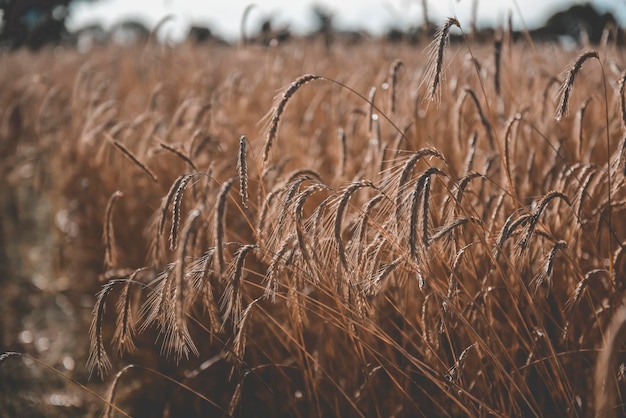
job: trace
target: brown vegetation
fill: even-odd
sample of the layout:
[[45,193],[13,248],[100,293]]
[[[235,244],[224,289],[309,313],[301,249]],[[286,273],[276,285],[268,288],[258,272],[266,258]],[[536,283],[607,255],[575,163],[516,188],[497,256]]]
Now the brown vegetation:
[[[533,46],[505,42],[445,45],[448,31],[463,24],[451,19],[439,31],[430,56],[412,47],[380,41],[348,48],[309,41],[265,49],[255,46],[203,48],[189,43],[172,48],[148,44],[140,49],[109,47],[82,55],[70,50],[46,50],[35,56],[23,51],[4,56],[0,74],[2,168],[12,191],[33,183],[56,212],[65,210],[73,228],[56,230],[57,241],[66,243],[58,258],[58,274],[72,278],[75,292],[95,295],[89,364],[108,384],[107,401],[90,398],[91,412],[114,416],[490,416],[592,416],[596,408],[605,415],[623,414],[624,275],[626,142],[623,53],[610,42],[582,55],[550,44]],[[20,176],[26,164],[35,164],[37,176]],[[0,356],[0,370],[19,355]],[[579,108],[576,117],[566,115],[568,107]]]

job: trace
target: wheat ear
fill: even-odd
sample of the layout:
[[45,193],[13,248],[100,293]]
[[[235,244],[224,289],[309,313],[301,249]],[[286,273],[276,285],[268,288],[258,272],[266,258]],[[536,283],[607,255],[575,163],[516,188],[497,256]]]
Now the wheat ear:
[[422,82],[428,81],[426,97],[427,101],[439,101],[441,97],[440,86],[443,79],[443,68],[444,52],[448,39],[449,31],[452,26],[461,27],[459,21],[455,18],[448,18],[444,24],[438,28],[435,34],[435,38],[428,48],[429,54],[427,70],[424,74],[425,78]]
[[499,96],[501,95],[501,85],[500,81],[501,69],[501,59],[502,45],[503,43],[501,34],[494,42],[494,62],[495,66],[494,81],[494,86],[496,94]]
[[594,58],[599,61],[599,54],[595,51],[587,51],[579,56],[575,62],[570,67],[567,73],[567,75],[561,87],[560,99],[555,116],[555,120],[559,121],[568,114],[569,102],[575,79],[583,64],[589,59]]
[[403,193],[407,187],[408,181],[415,166],[423,157],[435,157],[447,164],[447,163],[443,155],[438,150],[427,148],[425,148],[418,151],[407,160],[404,166],[400,176],[395,198],[396,213],[395,214],[397,223],[399,228],[401,222]]
[[118,141],[109,136],[109,139],[114,146],[119,150],[120,150],[125,157],[132,162],[137,166],[145,173],[156,183],[158,183],[158,180],[155,174],[144,164],[129,150],[122,144]]
[[118,190],[112,194],[108,201],[105,212],[104,234],[103,235],[105,247],[105,268],[109,269],[114,267],[117,263],[117,257],[115,245],[115,239],[112,218],[113,207],[118,199],[123,196],[122,192]]
[[575,314],[584,294],[585,290],[587,289],[590,279],[597,276],[605,276],[611,279],[612,275],[608,270],[602,269],[595,269],[586,273],[582,280],[577,285],[574,292],[573,298],[567,302],[568,310],[569,308],[568,319],[561,334],[561,343],[563,344],[567,339],[570,327],[573,322]]
[[239,140],[239,148],[237,164],[237,168],[240,184],[240,193],[242,201],[242,205],[247,209],[248,193],[248,174],[246,158],[246,147],[247,139],[245,135],[242,135]]
[[96,368],[98,375],[102,378],[111,367],[111,363],[105,350],[102,332],[102,326],[104,318],[106,300],[108,296],[113,289],[114,285],[120,282],[120,280],[111,280],[105,284],[97,296],[97,300],[95,305],[89,332],[90,334],[90,345],[89,356],[87,362],[87,367],[90,371],[90,376]]
[[505,150],[504,148],[505,157],[504,159],[506,172],[508,177],[511,181],[510,183],[512,190],[510,190],[511,194],[515,197],[517,197],[517,192],[515,189],[515,184],[514,179],[512,175],[510,160],[510,143],[512,135],[511,134],[513,125],[517,123],[521,120],[522,116],[520,113],[516,113],[506,124],[505,137]]
[[218,272],[221,277],[225,270],[224,251],[223,246],[224,230],[225,212],[227,196],[235,181],[237,178],[233,177],[223,183],[217,199],[215,215],[215,237],[216,259],[218,268]]
[[118,353],[127,352],[135,352],[136,348],[133,341],[135,333],[135,322],[132,315],[131,298],[130,286],[137,283],[135,280],[136,275],[145,269],[139,269],[132,272],[126,279],[123,287],[118,298],[116,309],[117,313],[116,328],[112,341],[115,348]]
[[[170,242],[170,250],[175,250],[177,247],[178,236],[178,232],[180,221],[180,214],[183,195],[186,187],[189,181],[193,177],[193,173],[182,177],[180,181],[173,197],[172,206],[172,218],[170,236],[169,240]],[[169,195],[168,198],[169,201]]]
[[224,312],[224,321],[230,318],[236,328],[241,325],[242,317],[242,281],[244,269],[244,264],[246,256],[254,250],[258,248],[258,246],[254,244],[250,244],[241,247],[235,255],[235,265],[233,274],[229,281],[223,294],[222,304],[222,308]]
[[390,108],[391,114],[395,113],[396,109],[396,100],[397,92],[398,74],[400,69],[404,64],[400,59],[396,59],[391,65],[389,73],[391,81]]
[[558,198],[564,201],[571,209],[571,204],[569,200],[563,193],[555,191],[551,191],[543,197],[539,204],[537,208],[533,213],[530,218],[527,231],[524,237],[521,242],[521,247],[522,251],[528,248],[530,241],[531,236],[533,233],[539,220],[539,217],[550,202],[555,199]]
[[186,163],[190,170],[195,171],[197,170],[195,165],[191,159],[182,152],[171,146],[162,142],[159,142],[159,146],[165,150],[173,154],[179,158]]
[[161,203],[159,209],[159,215],[156,224],[156,231],[153,237],[154,249],[154,256],[158,259],[161,255],[161,238],[163,234],[165,225],[167,212],[176,193],[181,182],[187,175],[180,175],[175,181],[170,188],[166,196],[161,199]]
[[314,80],[320,79],[322,77],[312,74],[307,74],[298,78],[290,84],[281,97],[273,111],[264,148],[263,159],[263,164],[265,165],[269,159],[269,155],[272,146],[277,136],[278,126],[286,105],[289,100],[300,87]]
[[179,358],[182,353],[186,355],[189,350],[198,356],[198,352],[189,334],[185,319],[185,285],[186,263],[187,254],[189,241],[194,233],[194,225],[202,213],[199,209],[193,209],[188,216],[182,231],[182,241],[177,253],[177,258],[175,274],[175,278],[176,284],[174,301],[175,325],[180,343],[184,344],[184,348],[178,348]]
[[343,216],[351,196],[358,190],[365,187],[370,187],[376,190],[379,190],[374,184],[368,181],[359,181],[352,184],[345,189],[340,198],[338,203],[334,226],[334,234],[341,263],[347,270],[348,267],[347,258],[346,258],[344,245],[341,237]]
[[[410,226],[409,241],[410,253],[413,259],[418,260],[417,241],[417,228],[419,203],[422,198],[425,187],[429,187],[430,177],[435,174],[447,177],[447,174],[438,168],[435,167],[431,167],[424,172],[418,179],[415,187],[412,193],[411,201],[412,201],[411,207]],[[423,219],[424,219],[422,232],[426,237],[422,237],[427,241],[427,228],[423,226],[427,224],[428,215],[423,213]],[[422,202],[423,212],[429,210],[428,200]]]

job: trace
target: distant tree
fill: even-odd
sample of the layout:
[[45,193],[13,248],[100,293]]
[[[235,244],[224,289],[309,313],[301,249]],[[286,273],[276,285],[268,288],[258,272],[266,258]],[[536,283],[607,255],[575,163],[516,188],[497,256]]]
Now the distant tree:
[[318,4],[314,4],[311,10],[315,19],[317,23],[317,28],[315,32],[323,37],[326,47],[329,48],[332,42],[333,38],[333,20],[334,16],[332,12],[325,7]]
[[89,2],[97,0],[0,0],[0,10],[2,14],[0,30],[0,44],[14,48],[25,46],[35,49],[39,48],[46,44],[59,42],[67,36],[65,22],[69,14],[71,4],[82,2]]

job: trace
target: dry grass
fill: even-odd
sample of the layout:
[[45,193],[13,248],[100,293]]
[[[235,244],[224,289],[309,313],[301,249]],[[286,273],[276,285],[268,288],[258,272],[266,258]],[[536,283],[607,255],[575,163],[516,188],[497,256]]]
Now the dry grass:
[[[405,46],[378,42],[351,47],[289,44],[270,49],[181,46],[96,50],[83,57],[72,51],[45,51],[36,57],[23,52],[3,57],[1,85],[3,168],[17,174],[29,152],[36,150],[36,166],[50,177],[41,190],[57,211],[71,206],[70,216],[79,232],[60,237],[72,244],[58,261],[64,273],[98,272],[105,281],[76,283],[85,293],[99,290],[93,314],[90,366],[110,384],[109,401],[96,403],[95,409],[113,417],[118,408],[133,416],[546,416],[592,416],[597,407],[604,414],[624,415],[623,295],[626,266],[623,260],[626,225],[622,221],[625,208],[624,74],[608,67],[625,68],[623,53],[609,44],[580,56],[551,45],[536,45],[537,56],[524,45],[501,40],[486,44],[447,43],[450,28],[460,23],[450,18],[439,31],[430,57]],[[141,413],[143,395],[129,389],[147,377],[158,382],[156,411]],[[552,86],[564,81],[559,103]],[[566,116],[569,105],[580,109],[576,118]],[[29,180],[13,175],[12,187]],[[582,66],[591,57],[604,65]],[[106,373],[111,367],[120,371],[114,378]],[[0,365],[13,357],[2,355]]]

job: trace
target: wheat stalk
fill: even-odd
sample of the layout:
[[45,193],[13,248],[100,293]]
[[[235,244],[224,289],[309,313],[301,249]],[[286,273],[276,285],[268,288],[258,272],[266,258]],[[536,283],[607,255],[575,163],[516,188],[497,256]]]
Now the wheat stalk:
[[396,59],[391,64],[389,72],[389,76],[391,80],[390,103],[390,111],[393,115],[396,111],[396,98],[397,94],[398,74],[400,69],[404,64],[400,59]]
[[500,33],[499,37],[494,40],[494,63],[495,67],[494,78],[494,85],[495,91],[498,96],[501,96],[501,80],[500,82],[501,74],[501,62],[502,42],[503,44],[502,38]]
[[159,142],[159,146],[169,152],[175,155],[187,164],[190,170],[194,171],[198,170],[197,169],[195,165],[191,159],[182,152],[171,146],[162,142]]

